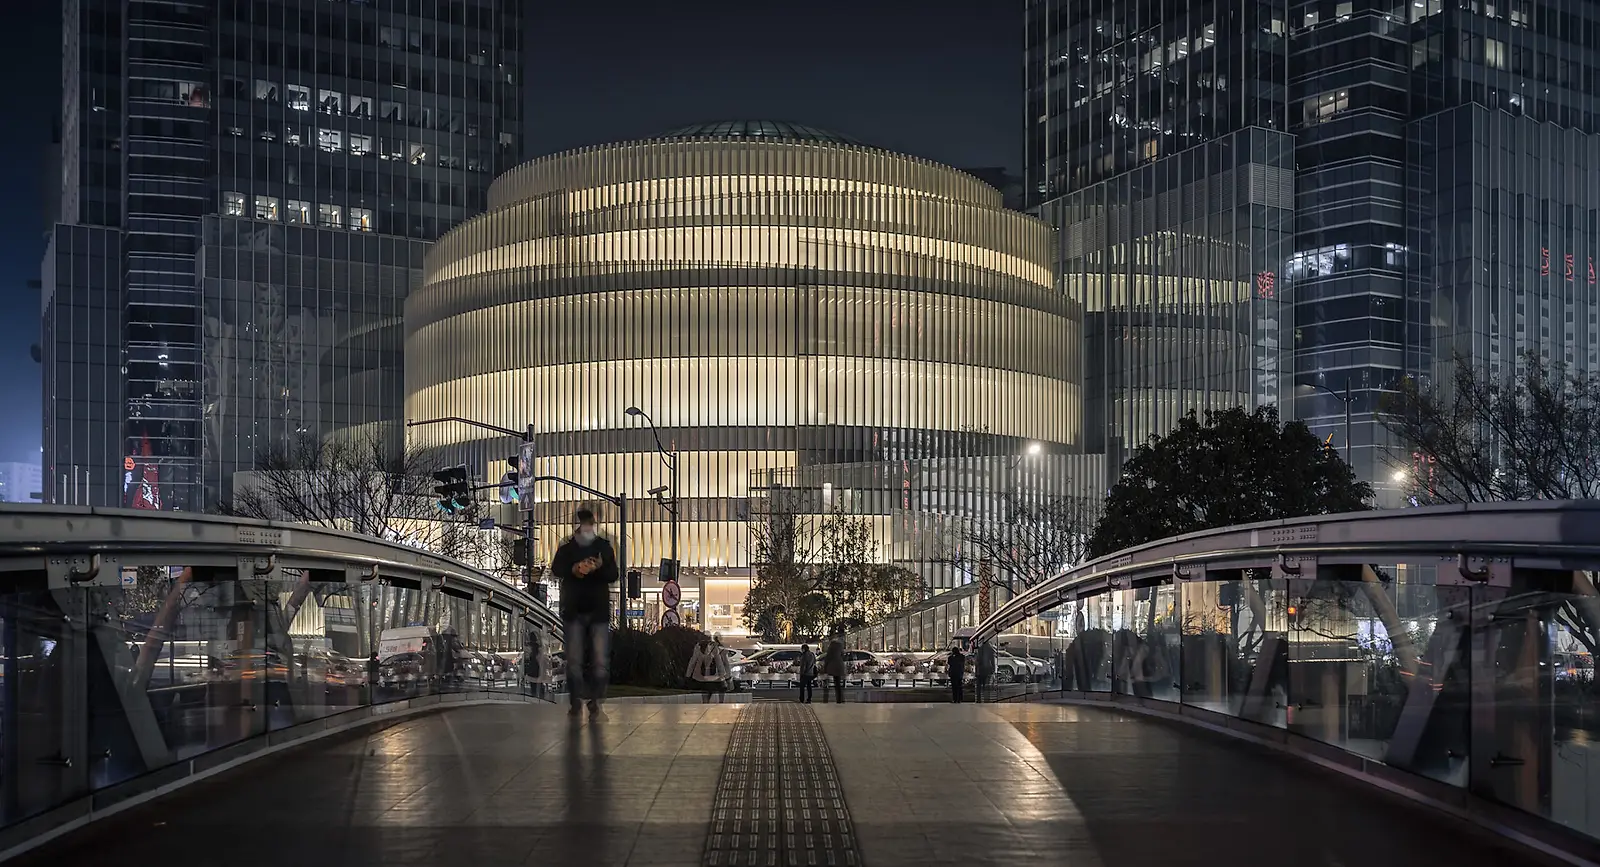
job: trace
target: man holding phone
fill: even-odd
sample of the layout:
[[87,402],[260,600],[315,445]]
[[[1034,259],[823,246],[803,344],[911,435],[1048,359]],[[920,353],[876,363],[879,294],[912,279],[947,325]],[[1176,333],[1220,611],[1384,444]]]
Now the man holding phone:
[[610,585],[619,580],[619,570],[612,543],[597,534],[594,513],[588,509],[579,509],[575,514],[575,532],[557,548],[550,570],[560,581],[560,612],[564,622],[567,680],[570,702],[569,715],[576,717],[581,714],[581,705],[586,702],[593,720],[605,719],[601,705],[605,698],[609,672],[609,651],[611,600]]

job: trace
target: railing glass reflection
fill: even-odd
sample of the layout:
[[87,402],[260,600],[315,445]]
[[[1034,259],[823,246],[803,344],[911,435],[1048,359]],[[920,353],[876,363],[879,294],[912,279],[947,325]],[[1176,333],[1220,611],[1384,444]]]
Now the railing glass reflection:
[[[122,550],[103,540],[84,539],[81,548],[94,552],[96,567],[68,575],[44,562],[34,541],[27,552],[0,537],[0,651],[0,822],[7,826],[91,796],[150,788],[262,748],[272,734],[311,724],[357,721],[370,706],[447,694],[463,698],[535,700],[560,687],[553,617],[524,593],[455,562],[357,537],[294,530],[316,553],[246,545],[205,545],[198,537],[219,527],[230,539],[238,522],[196,522],[194,556],[177,554],[185,546],[170,539],[128,544]],[[167,527],[183,518],[134,519],[123,513],[119,525]],[[76,543],[43,543],[69,551]],[[348,546],[350,557],[328,549]],[[18,843],[13,834],[0,848]]]

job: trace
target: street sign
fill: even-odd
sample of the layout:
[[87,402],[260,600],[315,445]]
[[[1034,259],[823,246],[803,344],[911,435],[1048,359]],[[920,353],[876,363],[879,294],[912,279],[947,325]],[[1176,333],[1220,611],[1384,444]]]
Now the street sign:
[[488,518],[480,518],[479,523],[479,529],[484,531],[493,530],[496,528],[496,522],[494,518],[490,517]]
[[676,626],[680,625],[681,619],[676,609],[670,608],[663,613],[661,620],[663,626]]
[[669,580],[663,586],[661,593],[663,604],[669,609],[675,610],[677,608],[681,598],[681,589],[679,584],[674,580]]
[[534,504],[534,494],[533,490],[535,471],[534,467],[536,456],[534,444],[529,442],[523,442],[519,449],[519,467],[518,492],[519,510],[524,511],[531,511]]

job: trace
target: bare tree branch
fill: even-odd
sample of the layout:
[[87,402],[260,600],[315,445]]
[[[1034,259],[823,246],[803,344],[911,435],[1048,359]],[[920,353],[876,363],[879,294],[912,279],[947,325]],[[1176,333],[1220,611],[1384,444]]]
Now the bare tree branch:
[[1542,499],[1589,499],[1600,497],[1600,373],[1577,372],[1530,351],[1519,358],[1515,374],[1499,380],[1464,357],[1456,356],[1451,381],[1439,387],[1408,378],[1380,409],[1380,421],[1399,445],[1390,454],[1418,502],[1449,503]]
[[1002,494],[1002,518],[996,521],[974,521],[966,523],[940,559],[976,576],[982,563],[989,562],[998,573],[998,581],[1012,594],[1033,586],[1086,559],[1089,539],[1100,515],[1100,502],[1087,497],[1067,495],[1026,496],[1016,490]]

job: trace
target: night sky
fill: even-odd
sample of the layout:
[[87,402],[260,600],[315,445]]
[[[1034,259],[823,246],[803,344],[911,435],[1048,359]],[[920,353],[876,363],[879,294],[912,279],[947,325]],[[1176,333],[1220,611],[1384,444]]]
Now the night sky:
[[[997,0],[814,0],[805,4],[722,0],[595,2],[590,0],[534,0],[524,81],[531,156],[579,146],[647,136],[692,123],[720,120],[779,120],[821,127],[871,144],[965,167],[1004,166],[1020,170],[1022,106],[1022,4]],[[43,164],[59,103],[59,2],[7,2],[8,47],[0,58],[6,81],[26,84],[10,91],[8,134],[0,142],[0,290],[8,301],[0,327],[0,460],[38,460],[40,438],[40,369],[28,352],[38,338],[39,292],[27,284],[38,277],[43,247]]]

